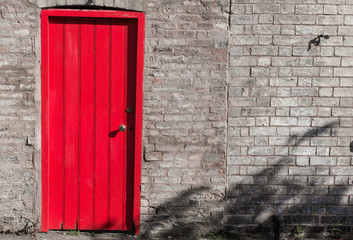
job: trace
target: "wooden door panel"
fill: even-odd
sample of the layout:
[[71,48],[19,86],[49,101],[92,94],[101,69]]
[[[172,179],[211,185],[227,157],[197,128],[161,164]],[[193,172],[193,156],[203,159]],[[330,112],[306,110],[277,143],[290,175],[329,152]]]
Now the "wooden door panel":
[[[117,159],[126,159],[126,151],[122,151],[122,149],[126,149],[126,132],[117,132],[121,124],[127,125],[126,117],[127,97],[126,99],[127,92],[126,83],[127,77],[126,64],[122,65],[118,63],[122,62],[126,62],[127,56],[127,26],[123,24],[114,24],[111,29],[112,39],[114,39],[111,44],[111,52],[114,52],[111,63],[112,68],[111,75],[112,80],[111,83],[111,99],[112,103],[111,114],[111,126],[110,130],[111,136],[116,136],[110,138],[111,142],[111,166],[110,170],[111,184],[109,191],[110,191],[110,227],[115,228],[122,225],[124,229],[128,229],[125,220],[118,217],[119,216],[126,216],[125,204],[126,200],[126,162],[120,161]],[[122,191],[114,191],[114,189],[122,189]],[[117,79],[124,79],[124,81],[117,81]]]
[[[79,102],[79,87],[81,79],[79,79],[80,64],[79,63],[79,28],[78,19],[74,18],[69,18],[64,20],[63,43],[64,60],[63,79],[60,74],[57,78],[54,74],[52,77],[62,81],[64,86],[63,95],[64,114],[63,118],[64,122],[64,137],[63,141],[64,149],[63,165],[64,170],[63,175],[64,184],[63,195],[64,206],[63,219],[63,229],[76,229],[76,223],[78,200],[78,186],[79,182],[78,173],[80,159],[78,146],[79,144],[79,113],[80,109]],[[53,93],[56,89],[50,89]],[[52,172],[57,170],[52,168]],[[53,41],[57,42],[54,38]]]
[[82,167],[80,169],[80,193],[79,200],[80,202],[78,211],[79,217],[78,228],[84,230],[94,229],[94,198],[95,190],[94,192],[95,152],[95,142],[92,140],[95,139],[95,119],[96,111],[94,103],[95,103],[95,67],[94,69],[95,58],[94,51],[84,51],[84,49],[94,49],[96,39],[95,38],[95,20],[87,18],[88,19],[81,19],[81,66],[81,79],[85,79],[81,83],[81,96],[80,103],[81,107],[80,118],[81,123],[80,138],[80,157],[81,155],[80,163]]
[[[56,61],[50,61],[49,65],[50,75],[58,77],[54,78],[49,78],[49,87],[56,90],[50,92],[49,111],[49,123],[55,123],[55,127],[51,127],[49,134],[49,154],[48,159],[50,159],[50,169],[49,180],[50,184],[48,184],[49,190],[48,189],[51,223],[51,228],[55,229],[59,229],[62,227],[63,217],[64,201],[59,201],[56,199],[63,199],[64,193],[64,182],[61,180],[64,172],[64,167],[62,159],[64,159],[64,103],[64,85],[63,87],[64,59],[63,44],[58,44],[53,41],[49,41],[49,59],[56,59]],[[54,18],[49,26],[49,30],[53,38],[54,38],[59,42],[64,43],[63,38],[64,26],[63,22],[56,18]]]

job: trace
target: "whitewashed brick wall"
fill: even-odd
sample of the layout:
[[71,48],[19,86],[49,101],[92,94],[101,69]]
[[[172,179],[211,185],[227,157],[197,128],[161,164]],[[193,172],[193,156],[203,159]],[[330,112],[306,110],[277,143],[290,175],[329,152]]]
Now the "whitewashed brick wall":
[[[330,231],[333,225],[340,223],[345,226],[352,226],[352,174],[350,145],[352,138],[353,77],[351,39],[353,8],[353,1],[306,0],[232,0],[231,6],[229,79],[227,175],[228,191],[226,205],[226,229],[236,235],[254,231],[263,236],[269,231],[265,227],[259,232],[259,216],[268,215],[277,215],[283,217],[282,237],[286,236],[297,226],[301,226],[313,236],[318,232]],[[309,41],[321,34],[327,34],[330,38],[321,40],[321,44],[307,51]]]

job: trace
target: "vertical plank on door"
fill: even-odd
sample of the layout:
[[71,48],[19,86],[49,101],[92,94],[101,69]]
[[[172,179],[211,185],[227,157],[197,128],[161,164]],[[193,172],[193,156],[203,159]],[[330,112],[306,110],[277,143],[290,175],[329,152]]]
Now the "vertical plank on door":
[[94,47],[95,37],[94,33],[95,29],[94,23],[94,19],[82,19],[81,26],[81,104],[81,125],[80,138],[81,142],[80,149],[80,154],[81,158],[80,165],[80,201],[78,202],[79,214],[78,212],[79,229],[88,230],[93,228],[93,213],[94,191],[94,181],[93,177],[94,165],[94,152],[93,150],[94,146],[93,142],[94,130]]
[[96,138],[96,153],[95,176],[95,229],[107,230],[109,224],[108,213],[108,193],[109,185],[107,181],[108,175],[108,167],[110,158],[109,153],[109,131],[110,133],[109,124],[109,110],[110,106],[109,99],[109,55],[110,47],[109,34],[110,28],[108,19],[96,19],[96,78],[96,123],[95,132]]
[[[126,67],[127,76],[125,80],[127,87],[125,93],[127,93],[127,102],[128,106],[136,106],[136,101],[135,94],[131,94],[136,92],[136,77],[137,47],[137,26],[136,21],[129,21],[127,24],[127,38],[128,40],[125,46],[127,53],[126,52],[128,60],[126,64],[127,68]],[[135,125],[136,109],[134,109],[133,113],[127,115],[127,119],[128,125],[132,127],[133,130],[128,132],[130,133],[127,135],[126,146],[126,150],[125,150],[127,162],[125,169],[126,169],[126,186],[134,186],[134,173],[133,169],[135,168],[133,159],[135,158],[135,133],[136,127]],[[126,219],[128,229],[133,229],[133,211],[132,211],[134,204],[133,200],[134,198],[133,194],[134,194],[132,187],[126,189],[126,199],[128,199],[125,204],[126,214]]]
[[[111,81],[111,130],[116,131],[119,129],[119,125],[122,124],[126,125],[126,100],[125,93],[126,87],[125,83],[126,73],[125,69],[126,61],[126,48],[124,47],[126,44],[126,25],[120,24],[115,20],[115,24],[112,24],[112,39],[113,39],[111,52],[112,52],[112,64]],[[124,169],[125,169],[125,160],[126,135],[127,131],[123,132],[115,132],[115,133],[111,139],[111,164],[110,173],[111,177],[110,182],[110,228],[113,229],[119,229],[126,230],[126,225],[123,211],[126,199],[125,193],[126,185]],[[119,192],[115,190],[119,188]]]
[[78,18],[69,18],[66,20],[65,29],[66,29],[64,39],[65,43],[64,54],[65,61],[64,72],[64,150],[65,148],[64,164],[64,229],[76,229],[76,225],[78,192],[78,131],[78,125],[79,105],[78,107],[79,85],[78,83],[79,79],[79,55]]
[[64,156],[63,137],[64,139],[63,130],[63,111],[64,107],[63,90],[64,66],[63,62],[64,34],[65,29],[63,19],[55,18],[50,18],[49,31],[50,35],[49,42],[49,91],[50,101],[48,101],[49,105],[48,126],[49,124],[49,158],[49,194],[49,229],[61,229],[63,218],[63,197],[64,191],[63,186],[63,160]]

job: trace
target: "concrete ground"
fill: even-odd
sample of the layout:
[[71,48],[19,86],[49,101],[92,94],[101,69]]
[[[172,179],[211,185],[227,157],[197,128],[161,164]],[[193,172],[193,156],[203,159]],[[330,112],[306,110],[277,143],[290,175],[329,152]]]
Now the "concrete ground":
[[34,235],[26,235],[4,234],[0,234],[0,239],[3,240],[112,240],[110,239],[119,240],[136,240],[139,238],[138,237],[120,233],[95,233],[77,232],[71,231],[73,232],[66,232],[50,231],[46,233],[37,233]]

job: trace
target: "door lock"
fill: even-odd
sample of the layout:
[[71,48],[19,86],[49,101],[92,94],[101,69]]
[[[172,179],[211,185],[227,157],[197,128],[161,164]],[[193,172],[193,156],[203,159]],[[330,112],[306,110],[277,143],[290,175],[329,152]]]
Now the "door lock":
[[124,132],[126,130],[126,126],[122,124],[119,126],[119,131],[122,132]]

